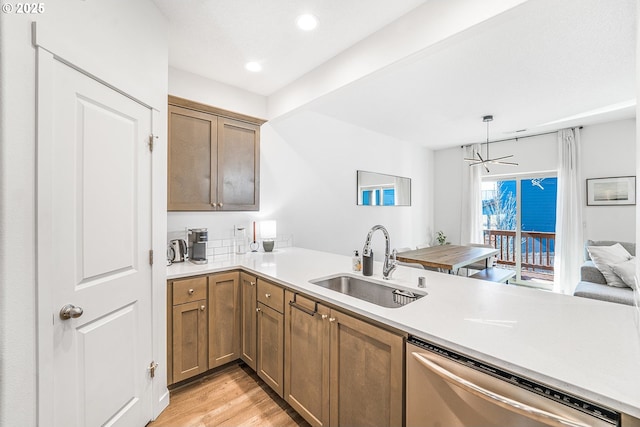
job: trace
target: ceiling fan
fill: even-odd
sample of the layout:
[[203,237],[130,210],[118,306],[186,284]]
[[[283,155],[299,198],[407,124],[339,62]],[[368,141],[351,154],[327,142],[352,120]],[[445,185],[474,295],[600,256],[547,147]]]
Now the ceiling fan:
[[495,158],[490,158],[489,151],[489,122],[493,120],[493,115],[487,115],[483,117],[483,122],[487,123],[486,155],[486,158],[483,158],[479,151],[475,153],[478,158],[466,158],[463,160],[471,162],[468,166],[474,166],[481,165],[485,168],[486,172],[491,172],[486,164],[494,164],[513,165],[517,166],[519,163],[504,161],[505,159],[513,157],[513,155],[509,155]]

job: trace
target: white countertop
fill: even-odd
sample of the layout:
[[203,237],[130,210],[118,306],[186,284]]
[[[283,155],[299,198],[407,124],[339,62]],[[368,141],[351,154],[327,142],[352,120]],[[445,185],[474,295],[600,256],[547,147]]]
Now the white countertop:
[[[398,267],[386,283],[428,292],[426,296],[404,307],[386,308],[311,284],[310,280],[342,273],[362,275],[351,271],[351,257],[297,248],[285,248],[269,253],[259,252],[210,258],[207,264],[198,265],[187,262],[167,266],[167,278],[171,279],[237,268],[245,269],[288,287],[300,291],[406,332],[471,356],[635,417],[640,418],[640,315],[635,307],[564,295],[523,287],[506,285],[407,267]],[[382,281],[382,263],[375,262],[372,279]],[[426,276],[426,289],[418,289],[418,276]]]

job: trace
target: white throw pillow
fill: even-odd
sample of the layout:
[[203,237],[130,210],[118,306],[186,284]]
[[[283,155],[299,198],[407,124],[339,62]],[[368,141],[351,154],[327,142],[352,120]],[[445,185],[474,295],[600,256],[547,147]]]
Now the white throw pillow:
[[612,267],[613,272],[620,277],[625,284],[635,290],[636,261],[635,256],[630,259],[614,265]]
[[616,287],[628,287],[625,283],[613,270],[613,265],[618,264],[631,259],[631,255],[627,251],[621,244],[617,243],[611,246],[588,246],[587,249],[589,252],[591,258],[598,269],[604,276],[608,285]]

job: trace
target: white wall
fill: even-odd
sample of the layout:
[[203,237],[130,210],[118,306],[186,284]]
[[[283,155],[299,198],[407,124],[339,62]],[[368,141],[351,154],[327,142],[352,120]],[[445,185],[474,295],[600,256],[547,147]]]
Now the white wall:
[[[36,54],[32,42],[31,21],[37,22],[39,36],[66,59],[99,76],[112,85],[129,92],[149,105],[157,108],[161,116],[166,117],[167,58],[166,21],[150,0],[115,0],[108,2],[83,2],[75,0],[59,0],[45,3],[45,12],[41,15],[0,14],[0,426],[35,426],[37,422],[36,397],[36,241],[35,168]],[[145,22],[144,31],[140,31],[140,22]],[[165,222],[159,219],[160,228]]]
[[[583,182],[587,178],[635,175],[635,119],[629,119],[588,126],[581,129],[582,167]],[[435,210],[434,217],[436,230],[443,230],[453,244],[459,242],[461,190],[462,189],[461,168],[470,166],[462,161],[462,149],[458,147],[452,149],[436,151],[434,156],[435,160]],[[491,175],[483,171],[483,176],[499,176],[503,174],[524,174],[533,172],[557,170],[558,153],[555,133],[508,142],[490,144],[491,157],[514,154],[513,160],[520,165],[516,167],[510,166],[490,165]],[[635,241],[635,206],[616,206],[602,207],[584,206],[585,239],[597,239]],[[582,187],[586,195],[586,181]]]
[[[376,224],[382,224],[389,230],[392,247],[414,246],[425,241],[432,226],[432,211],[430,201],[432,197],[431,173],[432,169],[432,151],[311,112],[300,112],[266,128],[264,134],[267,141],[262,165],[265,184],[263,188],[263,208],[282,223],[294,235],[294,245],[349,255],[353,249],[362,249],[368,230]],[[385,207],[357,206],[356,170],[365,170],[412,178],[412,205],[408,207]],[[383,255],[382,237],[377,235],[374,239],[374,252],[378,258]]]
[[267,98],[247,91],[239,88],[220,83],[192,73],[169,66],[169,94],[183,98],[200,102],[230,111],[239,113],[263,119],[267,118]]
[[[636,174],[636,120],[624,120],[586,127],[582,131],[582,155],[583,167],[582,171],[583,179],[593,178],[623,176],[632,176]],[[595,240],[618,240],[635,242],[636,222],[636,206],[585,206],[583,213],[583,218],[585,225],[585,238]],[[584,189],[584,199],[586,204],[586,183]]]

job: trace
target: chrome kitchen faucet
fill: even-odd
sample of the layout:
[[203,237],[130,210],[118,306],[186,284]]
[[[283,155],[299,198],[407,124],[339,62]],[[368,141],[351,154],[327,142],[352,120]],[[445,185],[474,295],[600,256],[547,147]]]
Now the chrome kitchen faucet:
[[385,239],[385,255],[383,269],[383,279],[390,279],[391,274],[395,269],[397,265],[395,258],[391,261],[390,240],[389,234],[384,226],[380,225],[376,225],[372,227],[367,236],[365,244],[363,250],[363,256],[371,256],[371,250],[370,246],[373,233],[377,230],[381,230],[383,232]]

